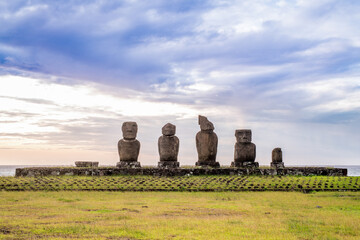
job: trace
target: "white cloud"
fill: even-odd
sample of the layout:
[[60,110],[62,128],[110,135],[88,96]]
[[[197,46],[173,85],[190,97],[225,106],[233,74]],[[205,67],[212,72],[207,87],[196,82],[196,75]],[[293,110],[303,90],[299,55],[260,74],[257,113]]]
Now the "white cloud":
[[314,103],[310,106],[304,109],[309,111],[326,112],[339,112],[360,111],[360,86],[359,75],[354,77],[335,78],[323,80],[316,81],[309,83],[295,85],[292,89],[295,90],[302,90],[308,94],[309,98],[313,99]]
[[[293,148],[313,149],[315,159],[323,157],[316,153],[317,149],[303,143],[311,132],[316,130],[319,141],[316,146],[324,149],[329,146],[341,152],[346,152],[351,160],[359,153],[344,145],[340,147],[334,142],[321,143],[321,137],[325,139],[333,137],[325,128],[346,128],[342,122],[353,122],[358,119],[359,103],[359,77],[360,5],[353,1],[250,1],[202,1],[200,5],[159,1],[149,4],[139,1],[127,1],[120,4],[109,1],[84,2],[72,1],[66,3],[53,1],[42,6],[29,1],[10,1],[1,3],[0,14],[0,63],[8,74],[0,77],[1,128],[6,129],[0,143],[23,147],[34,143],[86,148],[111,149],[119,134],[119,127],[122,121],[134,119],[143,127],[138,136],[144,140],[143,156],[157,158],[156,139],[162,125],[169,121],[178,121],[179,133],[184,141],[182,157],[193,164],[196,153],[191,139],[198,129],[196,123],[197,114],[209,115],[214,121],[221,143],[218,159],[227,165],[232,157],[234,128],[252,127],[259,143],[259,161],[265,165],[274,135],[281,146],[290,141],[294,159],[300,160],[310,157]],[[359,127],[352,125],[347,130],[339,134],[356,142],[357,138],[348,134],[358,131]],[[58,84],[60,76],[83,81],[75,84],[71,81]],[[55,78],[35,77],[34,72],[50,74]],[[28,77],[18,77],[18,70],[29,70]],[[304,123],[308,129],[304,135],[300,129]],[[318,127],[319,121],[324,127]]]
[[350,45],[341,41],[331,41],[329,42],[321,43],[318,45],[312,48],[310,48],[300,52],[295,52],[294,55],[309,57],[319,56],[323,57],[327,57],[325,56],[336,53],[340,53],[346,50],[346,48]]
[[[118,96],[110,95],[100,90],[101,85],[92,84],[76,85],[71,86],[67,85],[59,84],[53,81],[10,75],[0,76],[0,80],[2,87],[0,89],[0,105],[2,106],[0,118],[2,122],[2,134],[24,134],[23,141],[17,141],[18,146],[27,141],[25,134],[40,134],[61,133],[63,130],[57,127],[62,126],[74,126],[90,124],[89,118],[103,118],[105,123],[107,119],[115,119],[122,115],[128,118],[151,117],[159,117],[171,115],[183,118],[196,116],[196,111],[188,106],[172,103],[153,102],[142,99],[141,95],[132,95],[132,98],[120,97],[128,90],[119,89]],[[43,126],[43,122],[50,122],[57,123],[52,126]]]

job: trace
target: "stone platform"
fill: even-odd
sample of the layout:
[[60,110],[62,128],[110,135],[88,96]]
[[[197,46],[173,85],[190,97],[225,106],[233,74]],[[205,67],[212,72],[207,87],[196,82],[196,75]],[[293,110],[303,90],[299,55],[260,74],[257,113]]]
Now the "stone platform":
[[286,167],[281,169],[267,168],[237,168],[231,167],[209,168],[194,167],[192,168],[162,168],[152,167],[130,168],[105,167],[91,168],[66,167],[35,167],[31,168],[20,168],[16,169],[15,177],[26,176],[32,177],[35,176],[92,176],[104,176],[127,175],[137,175],[160,176],[175,176],[208,175],[282,175],[280,176],[288,175],[311,176],[315,175],[324,176],[347,176],[347,169],[343,168],[310,167]]

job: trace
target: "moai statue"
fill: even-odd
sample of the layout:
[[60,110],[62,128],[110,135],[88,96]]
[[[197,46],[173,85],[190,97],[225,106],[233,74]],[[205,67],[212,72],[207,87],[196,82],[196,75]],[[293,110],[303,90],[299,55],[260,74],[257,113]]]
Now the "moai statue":
[[118,151],[120,159],[120,162],[117,163],[117,167],[140,167],[140,163],[138,161],[137,162],[140,148],[140,143],[136,138],[138,127],[136,122],[124,122],[122,126],[123,138],[118,143]]
[[170,123],[167,123],[167,124],[163,126],[162,131],[163,136],[160,136],[158,140],[158,149],[160,157],[160,162],[158,162],[158,167],[165,168],[174,168],[179,167],[179,163],[177,160],[177,158],[179,150],[179,140],[177,136],[175,136],[176,128],[176,126]]
[[271,167],[274,168],[284,168],[284,164],[282,158],[282,152],[281,148],[274,148],[272,152],[272,158]]
[[258,162],[255,162],[256,154],[256,145],[250,141],[252,141],[252,134],[251,130],[247,129],[242,129],[240,130],[236,130],[235,133],[236,141],[237,141],[234,147],[235,148],[234,153],[234,162],[230,163],[232,167],[259,167],[259,166]]
[[199,115],[198,122],[200,126],[201,131],[198,132],[196,136],[196,144],[198,155],[198,162],[196,162],[196,166],[220,167],[220,165],[216,160],[217,149],[218,141],[217,135],[213,132],[214,128],[213,124],[205,117]]

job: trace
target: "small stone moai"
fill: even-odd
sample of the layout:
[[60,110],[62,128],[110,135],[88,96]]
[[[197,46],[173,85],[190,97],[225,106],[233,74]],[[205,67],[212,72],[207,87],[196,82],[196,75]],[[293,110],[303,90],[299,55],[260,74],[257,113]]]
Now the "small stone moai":
[[252,141],[252,133],[250,129],[241,129],[235,131],[236,142],[234,148],[234,162],[230,163],[232,167],[259,167],[259,166],[258,162],[255,162],[256,154],[256,145],[250,141]]
[[124,122],[122,126],[123,138],[118,143],[118,151],[120,159],[120,162],[117,163],[117,167],[140,167],[140,163],[138,161],[137,162],[140,149],[140,143],[136,138],[138,127],[136,122]]
[[170,123],[168,123],[162,127],[162,133],[163,135],[159,137],[158,142],[158,149],[160,157],[160,161],[158,163],[158,167],[165,168],[174,168],[179,167],[179,163],[177,160],[179,149],[179,140],[177,136],[175,136],[176,130],[176,126]]
[[205,117],[200,115],[199,114],[198,123],[200,126],[201,131],[198,132],[196,136],[196,144],[198,155],[198,162],[196,162],[196,166],[221,167],[220,166],[220,165],[216,160],[217,149],[218,141],[217,135],[213,132],[214,128],[213,124]]
[[272,158],[271,167],[274,168],[284,168],[284,164],[282,158],[282,152],[281,148],[274,148],[272,152]]

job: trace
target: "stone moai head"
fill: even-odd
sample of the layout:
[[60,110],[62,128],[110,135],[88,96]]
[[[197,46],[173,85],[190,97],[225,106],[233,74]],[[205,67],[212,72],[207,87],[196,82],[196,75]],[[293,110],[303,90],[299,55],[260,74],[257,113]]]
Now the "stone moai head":
[[124,122],[122,126],[123,138],[126,140],[132,140],[136,138],[138,127],[136,122]]
[[198,124],[200,125],[200,129],[203,131],[212,131],[214,130],[214,126],[213,125],[206,117],[199,115],[198,120]]
[[252,133],[250,129],[239,129],[235,131],[236,142],[237,141],[239,143],[250,143],[252,140]]
[[166,136],[171,136],[175,135],[176,131],[176,126],[170,123],[167,123],[167,124],[163,126],[162,130],[162,134]]
[[272,152],[272,162],[277,163],[283,162],[282,161],[282,152],[281,148],[274,148]]

